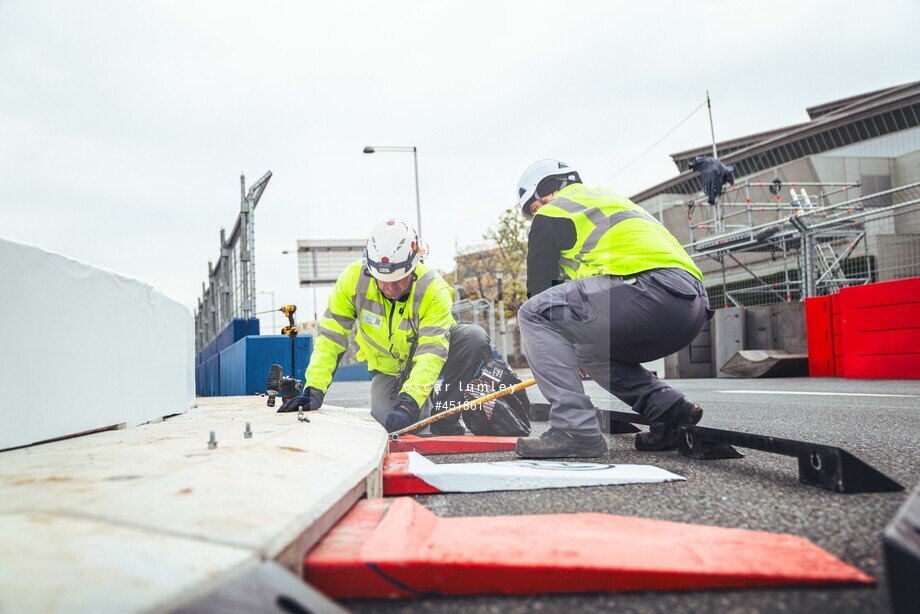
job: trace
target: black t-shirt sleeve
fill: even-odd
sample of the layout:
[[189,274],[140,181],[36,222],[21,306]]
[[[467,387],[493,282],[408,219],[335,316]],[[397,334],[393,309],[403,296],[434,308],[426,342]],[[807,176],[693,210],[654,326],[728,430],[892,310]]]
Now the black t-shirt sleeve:
[[527,271],[527,287],[528,297],[538,294],[562,281],[562,276],[560,266],[560,258],[561,252],[574,246],[577,237],[574,223],[568,218],[553,218],[543,215],[536,215],[532,222],[528,240]]

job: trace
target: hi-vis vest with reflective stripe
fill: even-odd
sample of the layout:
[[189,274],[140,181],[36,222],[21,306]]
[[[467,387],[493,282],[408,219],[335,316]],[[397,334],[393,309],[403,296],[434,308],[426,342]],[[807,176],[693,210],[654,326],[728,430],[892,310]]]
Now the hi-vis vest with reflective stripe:
[[563,271],[571,280],[601,274],[627,276],[657,268],[682,268],[702,281],[702,274],[677,240],[664,226],[643,209],[626,198],[609,190],[588,188],[581,184],[573,184],[563,188],[553,200],[539,208],[535,215],[571,219],[574,223],[577,237],[573,247],[562,252],[560,259]]
[[436,271],[420,263],[414,272],[417,278],[412,284],[407,301],[393,302],[382,294],[373,278],[365,274],[363,261],[355,261],[339,276],[325,313],[319,323],[319,330],[306,375],[306,384],[325,392],[329,386],[341,355],[345,352],[353,327],[358,347],[357,360],[367,360],[369,369],[396,376],[406,365],[413,339],[417,337],[418,341],[410,376],[400,391],[409,393],[421,406],[427,398],[439,375],[448,354],[448,330],[455,322],[451,314],[453,290]]

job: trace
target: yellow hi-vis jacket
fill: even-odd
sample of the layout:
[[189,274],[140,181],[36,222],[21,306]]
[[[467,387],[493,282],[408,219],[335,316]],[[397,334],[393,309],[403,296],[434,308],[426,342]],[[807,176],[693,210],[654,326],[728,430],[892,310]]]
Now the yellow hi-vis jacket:
[[354,328],[358,348],[357,359],[367,362],[370,370],[396,376],[406,367],[413,340],[418,342],[412,361],[410,377],[405,381],[400,392],[407,392],[421,406],[429,395],[447,358],[449,349],[448,332],[455,322],[451,314],[453,290],[435,270],[421,263],[416,267],[407,300],[398,302],[386,298],[379,289],[374,278],[365,273],[364,262],[359,260],[349,265],[338,278],[325,313],[320,321],[314,349],[306,373],[306,384],[324,392],[328,389],[341,356],[345,351]]
[[643,209],[628,199],[610,190],[589,188],[581,184],[573,184],[563,188],[552,201],[540,207],[535,215],[570,219],[574,222],[577,237],[574,245],[560,254],[560,262],[564,272],[571,280],[601,274],[628,276],[656,268],[682,268],[702,281],[702,273],[678,241],[662,224]]

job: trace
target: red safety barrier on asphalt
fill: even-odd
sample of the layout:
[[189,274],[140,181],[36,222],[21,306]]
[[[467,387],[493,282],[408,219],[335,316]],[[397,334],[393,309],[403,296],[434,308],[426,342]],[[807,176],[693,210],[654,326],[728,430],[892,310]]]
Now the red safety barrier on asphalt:
[[419,437],[411,435],[403,435],[398,440],[389,442],[389,452],[406,452],[415,451],[421,454],[432,455],[440,454],[473,453],[514,450],[518,437],[483,436],[451,436]]
[[844,288],[839,292],[843,334],[843,349],[846,378],[901,378],[920,379],[920,354],[916,351],[920,344],[920,277]]
[[383,475],[383,492],[384,496],[440,493],[441,491],[409,471],[409,460],[408,453],[397,453],[391,452],[384,458]]
[[317,589],[335,599],[407,598],[436,595],[521,594],[682,590],[873,584],[874,579],[798,536],[696,525],[594,513],[491,517],[440,518],[408,497],[360,501],[304,559],[304,579]]
[[810,377],[834,377],[836,372],[831,296],[816,297],[806,298],[804,302],[806,323],[809,372]]
[[915,351],[920,342],[920,277],[843,288],[837,294],[805,299],[806,324],[810,375],[855,378],[899,378],[920,379],[920,355]]

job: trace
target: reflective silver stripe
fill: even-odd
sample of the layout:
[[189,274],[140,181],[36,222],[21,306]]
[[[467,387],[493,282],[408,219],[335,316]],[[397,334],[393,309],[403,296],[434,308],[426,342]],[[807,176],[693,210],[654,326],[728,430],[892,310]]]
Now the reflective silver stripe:
[[[373,313],[386,317],[386,313],[383,304],[368,298],[367,295],[372,279],[362,271],[356,285],[354,302],[357,314],[359,318],[361,310],[364,309]],[[357,334],[372,347],[376,350],[386,355],[393,357],[394,355],[388,350],[377,343],[365,332],[361,325],[356,327]]]
[[592,208],[584,212],[595,226],[595,228],[587,237],[579,253],[578,257],[582,259],[597,246],[602,237],[616,224],[626,219],[637,218],[649,219],[649,216],[633,210],[621,210],[607,217],[600,209]]
[[398,329],[403,331],[407,331],[411,330],[411,327],[410,322],[408,318],[405,318],[401,320],[399,324]]
[[419,331],[419,337],[429,337],[446,335],[449,331],[449,329],[444,327],[436,326],[424,326]]
[[363,300],[366,295],[369,288],[371,277],[362,270],[359,274],[355,292],[356,296]]
[[419,346],[416,352],[416,356],[424,354],[429,354],[434,355],[444,360],[447,360],[448,354],[448,350],[442,346],[434,343],[427,343]]
[[413,316],[418,319],[421,303],[429,286],[438,275],[434,269],[432,269],[427,272],[416,282],[415,293],[413,301]]
[[[630,209],[620,210],[608,216],[596,207],[589,208],[569,199],[557,197],[551,204],[560,208],[569,213],[586,215],[595,227],[585,240],[576,258],[580,261],[597,246],[604,235],[616,224],[626,219],[640,218],[657,223],[661,223],[649,214]],[[577,271],[579,265],[573,265],[571,260],[562,259],[562,263]]]
[[324,337],[346,349],[348,345],[347,338],[342,334],[320,325],[319,332],[319,336]]
[[574,271],[578,270],[581,264],[578,260],[562,258],[561,257],[560,262],[563,266],[567,266]]
[[394,356],[389,351],[381,346],[366,334],[362,327],[358,325],[357,330],[361,336],[367,343],[380,352],[390,356]]
[[355,293],[353,301],[356,309],[356,314],[359,318],[361,309],[368,303],[367,294],[371,278],[369,277],[362,271],[359,275],[355,290]]
[[355,319],[344,316],[339,315],[332,312],[327,308],[323,316],[324,318],[328,318],[333,320],[345,329],[348,330],[352,327]]
[[360,302],[356,302],[356,309],[357,317],[360,317],[361,310],[365,310],[385,317],[387,314],[383,304],[371,299],[366,299]]
[[576,202],[562,197],[558,197],[551,201],[551,205],[556,206],[570,213],[583,213],[587,207]]

